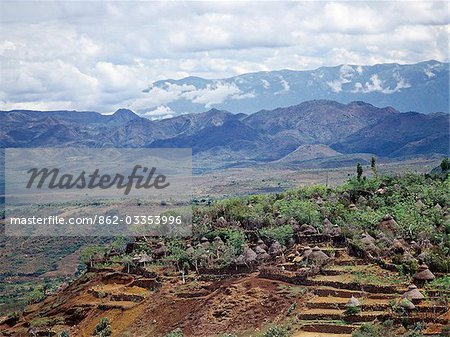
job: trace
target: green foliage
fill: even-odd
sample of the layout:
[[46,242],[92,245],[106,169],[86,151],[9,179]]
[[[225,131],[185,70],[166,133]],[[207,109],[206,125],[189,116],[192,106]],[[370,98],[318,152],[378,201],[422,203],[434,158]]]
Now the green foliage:
[[245,234],[241,230],[237,230],[226,228],[223,228],[207,233],[206,236],[210,241],[211,240],[218,236],[228,245],[232,246],[235,250],[237,254],[243,253],[243,248],[246,241]]
[[443,159],[440,165],[442,171],[445,172],[449,170],[450,170],[450,158],[447,158]]
[[363,169],[361,164],[359,163],[358,162],[356,167],[357,175],[357,180],[360,181],[363,173]]
[[182,337],[184,336],[181,329],[178,328],[176,329],[171,332],[165,335],[167,336],[164,337]]
[[321,222],[320,219],[320,214],[318,208],[316,204],[309,200],[304,200],[285,198],[275,202],[274,206],[280,213],[285,219],[290,219],[291,217],[301,224],[308,223],[314,226],[319,227]]
[[292,226],[288,225],[280,225],[282,226],[277,226],[268,228],[264,228],[260,230],[260,235],[270,240],[271,241],[277,241],[282,244],[287,245],[289,240],[293,237],[294,233]]
[[266,332],[261,335],[261,337],[286,337],[290,335],[286,327],[282,326],[271,326]]
[[288,316],[292,314],[292,312],[296,309],[297,305],[297,303],[292,303],[290,307],[288,309],[287,314]]
[[361,308],[358,306],[353,305],[349,305],[348,307],[347,305],[345,312],[343,312],[347,315],[355,315],[361,312]]
[[442,290],[447,292],[450,291],[450,275],[444,275],[435,279],[427,285],[428,288],[436,290]]
[[88,265],[88,264],[92,266],[93,261],[94,257],[100,255],[100,256],[105,254],[107,249],[103,246],[99,245],[90,245],[88,246],[87,246],[82,250],[80,255],[80,259],[84,264]]
[[109,320],[106,316],[104,319],[103,317],[97,325],[96,326],[93,335],[96,336],[103,337],[107,337],[112,335],[112,328]]
[[228,333],[224,333],[226,334],[221,334],[220,337],[237,337],[237,336],[236,334]]

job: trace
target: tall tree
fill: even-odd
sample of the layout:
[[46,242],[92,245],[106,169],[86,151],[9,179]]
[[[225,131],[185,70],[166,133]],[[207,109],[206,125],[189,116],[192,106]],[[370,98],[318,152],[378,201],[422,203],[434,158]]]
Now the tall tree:
[[357,170],[357,180],[360,181],[363,173],[363,169],[361,164],[359,163],[357,163],[356,172]]

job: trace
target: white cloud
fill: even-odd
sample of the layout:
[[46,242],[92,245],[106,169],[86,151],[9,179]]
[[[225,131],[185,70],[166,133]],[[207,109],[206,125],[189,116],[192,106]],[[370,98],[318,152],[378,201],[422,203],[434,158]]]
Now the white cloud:
[[[170,78],[178,79],[189,75],[210,78],[224,78],[247,72],[283,69],[313,69],[323,65],[350,64],[371,64],[388,62],[409,63],[432,59],[448,61],[448,32],[450,20],[447,1],[375,2],[261,2],[249,4],[245,2],[140,2],[118,1],[90,2],[25,2],[2,1],[0,5],[0,53],[2,65],[0,72],[0,108],[27,106],[31,107],[60,105],[73,109],[87,109],[105,112],[124,106],[138,106],[144,109],[164,105],[183,94],[191,96],[201,104],[212,105],[226,99],[241,99],[250,94],[230,85],[188,90],[179,93],[179,88],[153,89],[146,95],[140,91],[155,81]],[[338,93],[349,78],[343,76],[328,82],[331,88]],[[369,86],[361,83],[362,91],[375,85],[370,81]],[[399,88],[408,84],[399,82]]]
[[331,81],[327,81],[327,85],[331,88],[333,92],[338,93],[342,91],[342,85],[344,84],[351,83],[351,81],[354,76],[355,70],[352,66],[347,65],[343,65],[340,67],[339,74],[339,78],[335,80]]
[[267,89],[270,87],[270,83],[266,80],[262,79],[261,81],[264,88]]
[[174,116],[175,115],[174,111],[169,108],[169,107],[162,105],[154,109],[155,110],[146,111],[142,113],[141,112],[141,116],[154,120],[170,118]]
[[355,83],[354,87],[355,88],[351,91],[355,93],[360,92],[364,93],[379,92],[386,94],[391,94],[398,91],[402,89],[412,87],[409,83],[397,73],[394,73],[393,76],[397,82],[394,88],[384,87],[385,81],[381,80],[377,74],[372,75],[369,81],[364,84],[364,85],[359,82]]
[[194,103],[203,104],[207,108],[209,108],[215,104],[219,104],[223,102],[228,98],[238,97],[242,93],[240,89],[233,83],[233,84],[218,82],[214,84],[208,84],[206,88],[186,92],[182,94],[182,97],[190,100]]

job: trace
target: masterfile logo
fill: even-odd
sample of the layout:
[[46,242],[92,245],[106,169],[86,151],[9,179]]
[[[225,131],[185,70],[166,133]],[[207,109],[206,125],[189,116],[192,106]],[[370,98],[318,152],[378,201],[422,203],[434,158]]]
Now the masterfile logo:
[[5,150],[5,201],[6,235],[96,235],[189,235],[191,212],[192,156],[191,149],[128,149],[120,148],[98,149],[74,148],[51,148],[19,149],[15,148]]

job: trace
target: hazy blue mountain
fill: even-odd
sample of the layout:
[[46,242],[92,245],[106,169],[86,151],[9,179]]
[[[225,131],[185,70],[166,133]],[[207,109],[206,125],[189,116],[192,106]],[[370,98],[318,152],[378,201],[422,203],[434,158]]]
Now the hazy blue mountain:
[[50,112],[34,111],[0,111],[0,146],[5,147],[42,147],[46,146],[69,147],[189,147],[193,149],[194,159],[202,168],[240,166],[272,162],[279,166],[289,166],[303,164],[310,166],[330,167],[351,163],[374,154],[382,158],[399,158],[417,155],[449,154],[449,114],[443,113],[422,114],[415,112],[400,113],[392,107],[382,108],[360,101],[344,104],[327,100],[315,100],[288,107],[260,111],[250,115],[242,114],[233,114],[227,111],[214,109],[201,113],[188,114],[167,119],[153,121],[140,117],[130,110],[121,109],[110,115],[103,115],[93,112],[57,111]]
[[200,112],[212,107],[233,112],[251,113],[264,109],[292,106],[304,101],[316,99],[325,99],[348,103],[354,101],[364,101],[381,107],[392,106],[401,111],[420,111],[425,113],[438,112],[449,112],[449,64],[436,61],[428,61],[420,63],[403,65],[395,64],[381,64],[372,66],[342,65],[334,67],[322,67],[315,70],[301,71],[285,70],[244,74],[230,78],[213,80],[196,77],[189,77],[179,80],[164,80],[153,83],[150,87],[144,90],[155,102],[155,106],[148,106],[140,112],[150,111],[162,106],[172,109],[175,114]]

